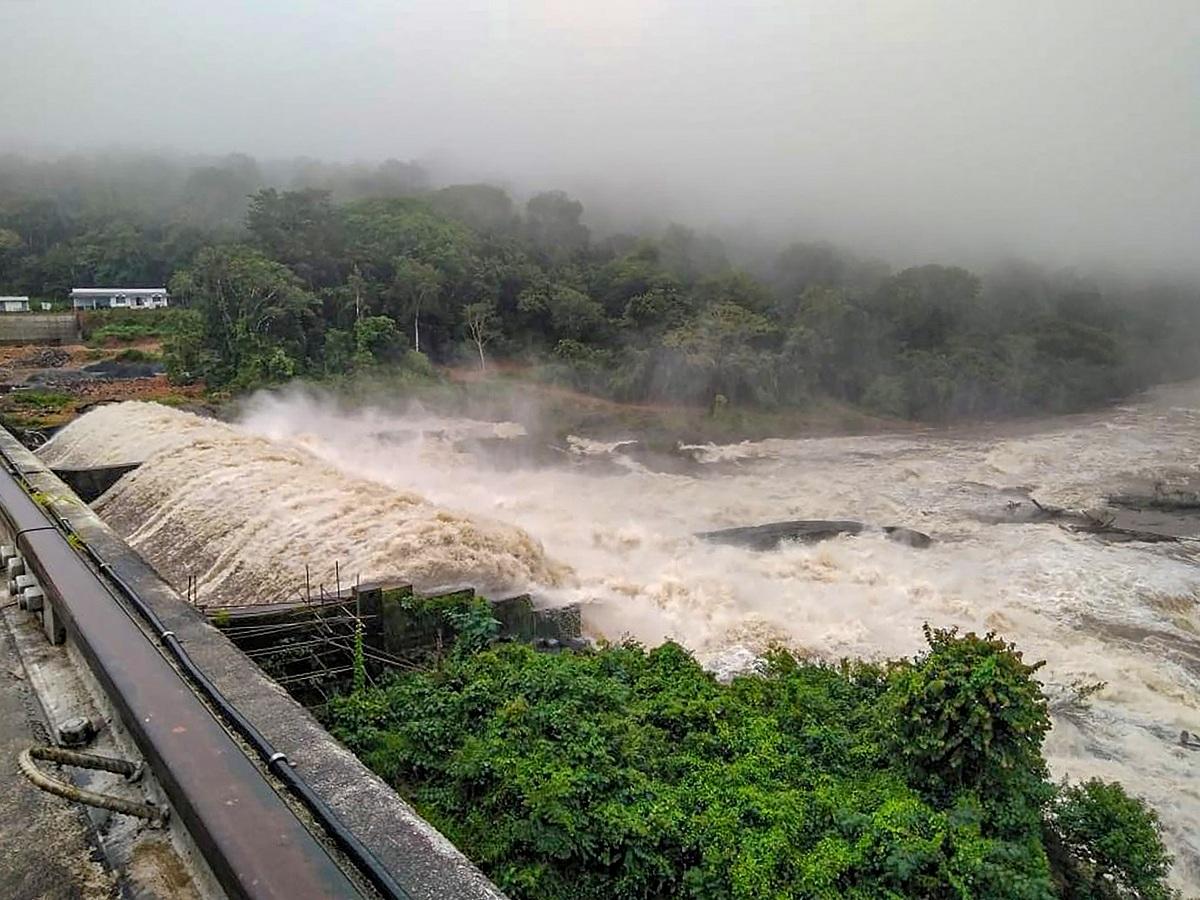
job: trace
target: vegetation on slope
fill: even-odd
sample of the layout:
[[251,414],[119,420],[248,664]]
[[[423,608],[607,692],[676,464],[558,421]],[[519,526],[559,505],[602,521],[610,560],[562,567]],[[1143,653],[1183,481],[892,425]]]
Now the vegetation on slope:
[[673,642],[648,651],[634,643],[550,656],[516,644],[450,654],[432,671],[400,674],[382,688],[362,688],[330,705],[332,731],[399,790],[513,897],[549,900],[832,898],[1168,898],[1168,864],[1154,813],[1115,784],[1053,785],[1040,752],[1050,722],[1035,671],[1013,647],[993,637],[927,629],[928,650],[916,658],[879,666],[859,663],[825,666],[774,651],[760,674],[719,683]]
[[[583,205],[558,190],[537,194],[520,207],[500,188],[479,184],[431,189],[418,167],[392,161],[376,168],[306,165],[269,173],[245,156],[189,167],[173,161],[43,166],[12,158],[0,160],[0,291],[59,297],[80,285],[169,283],[175,299],[191,308],[169,335],[164,359],[176,381],[207,380],[215,389],[240,388],[301,376],[332,377],[384,365],[418,376],[428,364],[508,357],[538,364],[542,378],[620,401],[685,405],[716,410],[804,408],[824,398],[887,416],[925,419],[1077,409],[1164,380],[1195,375],[1200,316],[1196,284],[1165,280],[1122,281],[1010,261],[980,276],[956,266],[929,264],[896,270],[819,241],[755,247],[738,259],[721,241],[676,224],[654,234],[594,236],[583,223]],[[131,321],[102,326],[94,340],[128,339],[139,326]]]
[[117,309],[86,311],[80,314],[83,337],[90,346],[98,348],[121,345],[134,342],[162,340],[174,334],[187,314],[181,310],[168,308],[139,310]]

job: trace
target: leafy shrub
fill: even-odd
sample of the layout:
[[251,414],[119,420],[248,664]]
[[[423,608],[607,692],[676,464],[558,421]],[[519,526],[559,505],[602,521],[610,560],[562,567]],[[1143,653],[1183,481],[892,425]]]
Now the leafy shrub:
[[82,329],[88,344],[95,347],[159,338],[166,338],[174,333],[181,319],[186,318],[186,310],[169,308],[163,309],[128,310],[123,309],[88,311],[81,315]]
[[204,327],[202,319],[198,313],[192,310],[179,310],[176,317],[174,330],[164,342],[163,351],[163,359],[168,379],[172,384],[190,384],[201,377],[211,354],[204,347]]
[[394,320],[385,316],[370,316],[362,319],[355,323],[353,334],[355,347],[354,362],[360,365],[370,365],[382,362],[395,362],[402,359],[408,348],[407,336],[400,332]]
[[1167,900],[1178,895],[1164,886],[1172,861],[1162,845],[1160,826],[1156,815],[1139,800],[1128,795],[1120,784],[1091,780],[1078,785],[1065,787],[1051,806],[1047,824],[1052,855],[1063,870],[1064,896],[1070,900],[1121,900],[1128,897],[1146,900]]
[[947,797],[967,787],[990,793],[1010,788],[1013,777],[1031,773],[1040,780],[1045,773],[1039,750],[1050,725],[1046,701],[1034,676],[1042,664],[1026,665],[1017,649],[990,634],[958,636],[957,631],[926,628],[925,635],[931,651],[912,663],[896,667],[889,696],[894,703],[893,751],[910,766],[912,780],[937,796]]
[[1157,832],[1137,825],[1148,813],[1135,801],[1122,810],[1130,826],[1107,841],[1093,840],[1069,794],[1054,807],[1063,860],[1084,852],[1089,869],[1049,866],[1042,813],[1051,795],[1039,746],[1049,723],[1033,671],[1009,645],[992,637],[928,630],[929,652],[890,666],[811,664],[780,650],[769,655],[762,673],[720,684],[676,643],[645,650],[632,642],[580,653],[540,654],[525,646],[502,645],[473,654],[454,653],[433,671],[400,674],[386,684],[337,699],[328,707],[331,729],[382,776],[394,784],[513,897],[552,900],[828,898],[1051,898],[1101,866],[1156,898],[1165,874]]

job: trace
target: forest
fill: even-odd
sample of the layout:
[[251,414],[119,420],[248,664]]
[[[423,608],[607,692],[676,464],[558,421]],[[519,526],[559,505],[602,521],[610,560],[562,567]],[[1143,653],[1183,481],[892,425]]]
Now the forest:
[[243,155],[199,160],[112,154],[45,161],[0,156],[0,293],[61,300],[76,286],[167,284],[180,307],[164,349],[169,376],[179,383],[202,381],[214,389],[242,390],[295,377],[329,378],[384,365],[427,373],[431,363],[489,367],[495,360],[522,366],[539,378],[620,401],[670,403],[694,407],[801,408],[823,397],[888,417],[927,420],[1069,411],[1098,405],[1152,384],[1196,375],[1200,289],[1185,280],[1080,273],[1009,259],[978,273],[933,261],[902,268],[811,237],[734,251],[720,237],[675,223],[650,233],[592,232],[581,203],[558,189],[535,193],[522,203],[489,183],[436,186],[418,165],[392,160],[376,165],[259,162]]

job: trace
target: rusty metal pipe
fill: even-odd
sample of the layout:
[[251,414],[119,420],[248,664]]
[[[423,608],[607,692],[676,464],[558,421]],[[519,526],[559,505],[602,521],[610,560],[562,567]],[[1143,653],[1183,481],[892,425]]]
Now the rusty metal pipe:
[[[54,748],[32,747],[21,751],[18,756],[18,764],[24,775],[34,784],[42,790],[72,801],[147,820],[153,827],[162,828],[168,819],[169,810],[146,801],[141,802],[91,791],[50,776],[37,767],[33,760],[34,755],[44,759],[50,755],[42,752]],[[106,763],[122,763],[136,770],[135,764],[126,761],[92,757],[91,762],[101,760]],[[106,766],[89,764],[85,761],[76,760],[68,764],[89,768],[106,768]],[[77,757],[87,757],[87,754],[71,754]],[[107,771],[116,771],[108,767]]]

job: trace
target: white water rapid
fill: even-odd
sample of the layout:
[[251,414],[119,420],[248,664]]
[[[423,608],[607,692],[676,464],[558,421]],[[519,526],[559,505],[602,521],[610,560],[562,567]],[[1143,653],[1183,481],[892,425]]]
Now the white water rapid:
[[[575,441],[563,446],[563,465],[540,469],[490,466],[455,446],[459,437],[513,438],[521,428],[375,408],[350,410],[301,392],[258,397],[235,429],[137,403],[101,408],[70,426],[44,450],[50,462],[150,460],[99,501],[98,509],[171,580],[178,579],[180,546],[203,559],[202,591],[239,572],[234,584],[244,592],[271,567],[292,566],[278,584],[294,587],[296,564],[331,565],[331,555],[364,578],[400,572],[433,583],[485,578],[514,590],[532,588],[549,602],[581,601],[590,634],[655,641],[674,636],[715,669],[735,667],[774,641],[823,658],[906,655],[921,648],[921,623],[996,631],[1048,665],[1041,671],[1056,719],[1046,750],[1056,776],[1116,778],[1155,805],[1166,825],[1181,888],[1200,890],[1200,753],[1180,745],[1180,731],[1200,732],[1200,544],[1105,543],[1051,524],[987,525],[977,517],[1000,511],[1020,487],[1044,503],[1089,509],[1134,479],[1171,479],[1200,472],[1200,384],[1163,388],[1116,410],[1040,422],[894,435],[768,441],[688,449],[698,463],[689,474],[658,474],[643,467],[621,442]],[[892,543],[876,532],[762,553],[703,543],[692,532],[799,518],[851,519],[920,529],[935,538],[928,550]],[[1073,685],[1107,684],[1081,704]],[[595,467],[596,458],[612,458],[618,465]]]

